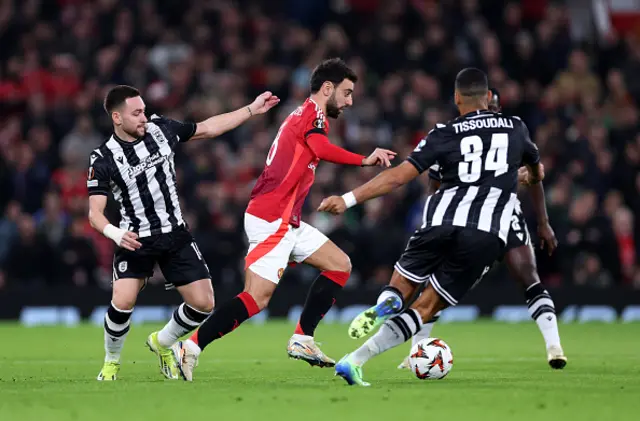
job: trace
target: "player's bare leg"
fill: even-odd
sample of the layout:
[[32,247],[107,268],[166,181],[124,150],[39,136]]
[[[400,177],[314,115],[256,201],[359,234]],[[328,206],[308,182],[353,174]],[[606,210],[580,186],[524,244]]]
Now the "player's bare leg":
[[274,282],[268,280],[254,273],[251,269],[247,269],[245,275],[245,290],[232,299],[217,306],[216,310],[199,328],[188,340],[179,343],[179,350],[182,356],[182,368],[185,380],[192,381],[193,377],[193,371],[197,364],[198,358],[203,349],[216,339],[221,338],[234,330],[242,323],[264,309],[268,304],[277,286]]
[[105,381],[116,380],[120,367],[120,358],[122,349],[127,335],[130,328],[130,320],[137,298],[139,292],[144,285],[144,279],[128,278],[122,278],[113,282],[112,299],[111,303],[105,315],[104,324],[104,336],[105,358],[103,367],[96,380]]
[[415,295],[420,285],[407,279],[396,270],[394,271],[389,285],[384,288],[378,298],[376,305],[359,314],[351,323],[348,330],[350,336],[355,339],[365,336],[383,323],[393,315],[399,313],[407,302]]
[[184,380],[185,376],[181,366],[182,357],[180,347],[177,343],[178,339],[200,326],[213,310],[214,304],[213,288],[210,279],[202,279],[185,285],[178,286],[177,289],[184,301],[174,312],[171,319],[160,331],[152,332],[147,339],[147,345],[160,359],[161,372],[169,378],[176,379],[179,374]]
[[335,360],[328,357],[319,349],[314,339],[315,330],[322,319],[335,303],[338,295],[348,280],[351,272],[351,263],[349,257],[332,241],[328,240],[315,252],[302,262],[321,270],[320,275],[316,278],[309,290],[304,307],[294,333],[288,343],[287,352],[290,357],[308,362],[311,366],[328,367],[335,367]]
[[403,343],[419,332],[425,322],[431,319],[439,312],[448,306],[447,302],[443,300],[433,287],[429,284],[415,302],[406,310],[385,322],[376,333],[354,352],[345,356],[336,366],[336,374],[344,378],[350,385],[356,384],[366,386],[370,385],[362,380],[362,367],[369,359]]
[[528,306],[529,313],[536,323],[545,341],[549,365],[555,369],[563,369],[568,362],[561,346],[554,303],[551,297],[542,284],[537,271],[535,255],[531,245],[526,245],[509,250],[505,256],[506,263],[513,278],[522,285],[525,291],[525,299]]

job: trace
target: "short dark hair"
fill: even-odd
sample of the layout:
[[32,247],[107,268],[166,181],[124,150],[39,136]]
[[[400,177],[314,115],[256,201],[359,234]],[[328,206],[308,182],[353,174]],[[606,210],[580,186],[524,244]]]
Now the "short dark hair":
[[455,88],[462,96],[473,97],[478,97],[486,94],[488,90],[488,79],[486,74],[482,70],[475,68],[465,68],[457,74],[455,82]]
[[354,71],[340,58],[331,58],[323,61],[314,69],[311,76],[310,85],[311,94],[319,91],[323,83],[327,81],[331,82],[336,85],[340,84],[343,80],[348,79],[355,83],[357,82],[358,78]]
[[141,95],[140,94],[139,90],[133,87],[126,85],[119,85],[110,89],[106,95],[104,101],[104,108],[107,113],[110,114],[114,111],[113,110],[123,104],[127,99],[136,97]]

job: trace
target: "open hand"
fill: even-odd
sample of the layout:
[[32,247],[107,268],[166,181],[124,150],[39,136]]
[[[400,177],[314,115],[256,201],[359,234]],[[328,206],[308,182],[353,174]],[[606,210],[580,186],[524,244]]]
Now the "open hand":
[[396,152],[380,148],[376,148],[371,155],[361,161],[363,166],[370,166],[379,165],[385,167],[390,167],[391,165],[390,161],[396,156]]
[[119,245],[121,247],[131,251],[134,251],[141,248],[142,244],[137,241],[138,235],[135,233],[128,231],[126,231],[123,235]]

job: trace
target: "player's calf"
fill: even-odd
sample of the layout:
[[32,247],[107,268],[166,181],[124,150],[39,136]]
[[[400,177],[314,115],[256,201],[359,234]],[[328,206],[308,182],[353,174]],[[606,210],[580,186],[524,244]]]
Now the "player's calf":
[[120,357],[125,340],[130,328],[130,318],[132,314],[133,308],[127,309],[121,309],[115,306],[112,301],[105,315],[104,322],[104,336],[105,358],[103,367],[96,380],[116,380],[116,376],[120,368]]
[[199,327],[210,314],[214,305],[213,290],[210,279],[202,279],[177,287],[185,302],[178,307],[174,312],[170,321],[166,324],[164,328],[158,332],[158,343],[162,348],[167,349],[176,343],[179,338]]
[[506,263],[512,276],[525,290],[525,300],[527,304],[529,313],[537,325],[544,339],[547,351],[547,359],[551,368],[560,369],[566,365],[567,360],[561,347],[554,302],[552,298],[541,282],[537,272],[536,263],[534,252],[529,244],[509,249],[505,256]]
[[362,380],[362,367],[369,359],[405,342],[414,335],[421,329],[423,323],[417,310],[411,308],[384,322],[376,334],[366,341],[362,346],[352,353],[347,355],[340,361],[336,367],[336,375],[343,377],[349,385],[357,384],[363,386],[370,385]]
[[567,362],[567,358],[565,357],[561,346],[554,302],[542,283],[538,282],[526,289],[525,293],[525,297],[529,313],[538,326],[546,344],[547,354],[547,358],[550,366],[555,369],[563,369]]
[[298,323],[293,334],[313,337],[319,323],[325,315],[336,302],[338,295],[346,284],[350,276],[352,267],[349,257],[331,241],[327,240],[322,246],[303,261],[305,263],[321,270],[320,274],[314,281],[309,291]]
[[104,318],[104,338],[105,360],[103,368],[98,376],[98,380],[115,380],[120,367],[120,358],[127,334],[130,328],[130,320],[137,297],[140,290],[144,285],[144,278],[123,278],[117,279],[114,274],[113,290],[112,293],[112,300]]
[[317,326],[336,301],[338,295],[348,280],[350,273],[350,263],[347,271],[323,271],[313,283],[310,289],[298,323],[294,332],[288,343],[287,352],[291,358],[303,360],[313,366],[326,367],[331,367],[335,366],[335,360],[326,356],[319,348],[315,342],[314,337]]
[[200,354],[211,342],[222,337],[236,329],[242,323],[260,312],[266,305],[269,301],[262,298],[259,305],[251,293],[244,291],[232,299],[218,306],[215,311],[193,334],[188,340],[179,342],[177,346],[177,351],[180,362],[183,378],[188,381],[192,381],[193,377],[193,372],[196,366]]
[[327,240],[322,246],[303,261],[305,263],[315,267],[322,271],[314,281],[309,291],[298,323],[294,332],[287,345],[287,353],[291,358],[303,360],[313,366],[330,367],[335,366],[335,360],[328,357],[321,351],[315,342],[314,337],[317,326],[335,303],[340,293],[347,282],[350,276],[352,266],[349,257],[333,243]]
[[208,344],[215,340],[220,338],[236,329],[243,322],[257,314],[262,310],[252,295],[246,291],[239,294],[231,300],[219,306],[214,314],[208,319],[200,327],[190,338],[200,349],[204,349]]
[[153,332],[148,336],[146,344],[149,349],[156,354],[159,360],[160,371],[167,379],[177,379],[184,376],[180,362],[180,358],[174,346],[179,338],[199,327],[210,314],[213,308],[213,292],[210,279],[202,279],[177,287],[185,302],[174,311],[170,320],[160,331]]
[[243,322],[257,314],[266,307],[276,287],[276,284],[256,274],[249,269],[246,273],[246,283],[245,290],[232,299],[216,307],[216,311],[210,316],[188,340],[180,344],[182,350],[189,350],[188,354],[190,362],[190,367],[185,367],[185,358],[182,359],[185,378],[189,380],[192,376],[192,372],[186,373],[195,367],[195,363],[201,351],[213,341],[222,337],[236,329]]

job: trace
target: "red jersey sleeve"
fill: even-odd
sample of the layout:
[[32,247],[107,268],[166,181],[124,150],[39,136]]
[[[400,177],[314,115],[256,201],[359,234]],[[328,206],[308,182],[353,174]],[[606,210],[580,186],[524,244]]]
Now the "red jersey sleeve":
[[328,125],[323,113],[316,113],[305,128],[305,140],[307,144],[312,151],[319,159],[333,163],[360,166],[365,157],[361,155],[353,153],[330,143],[328,136]]

